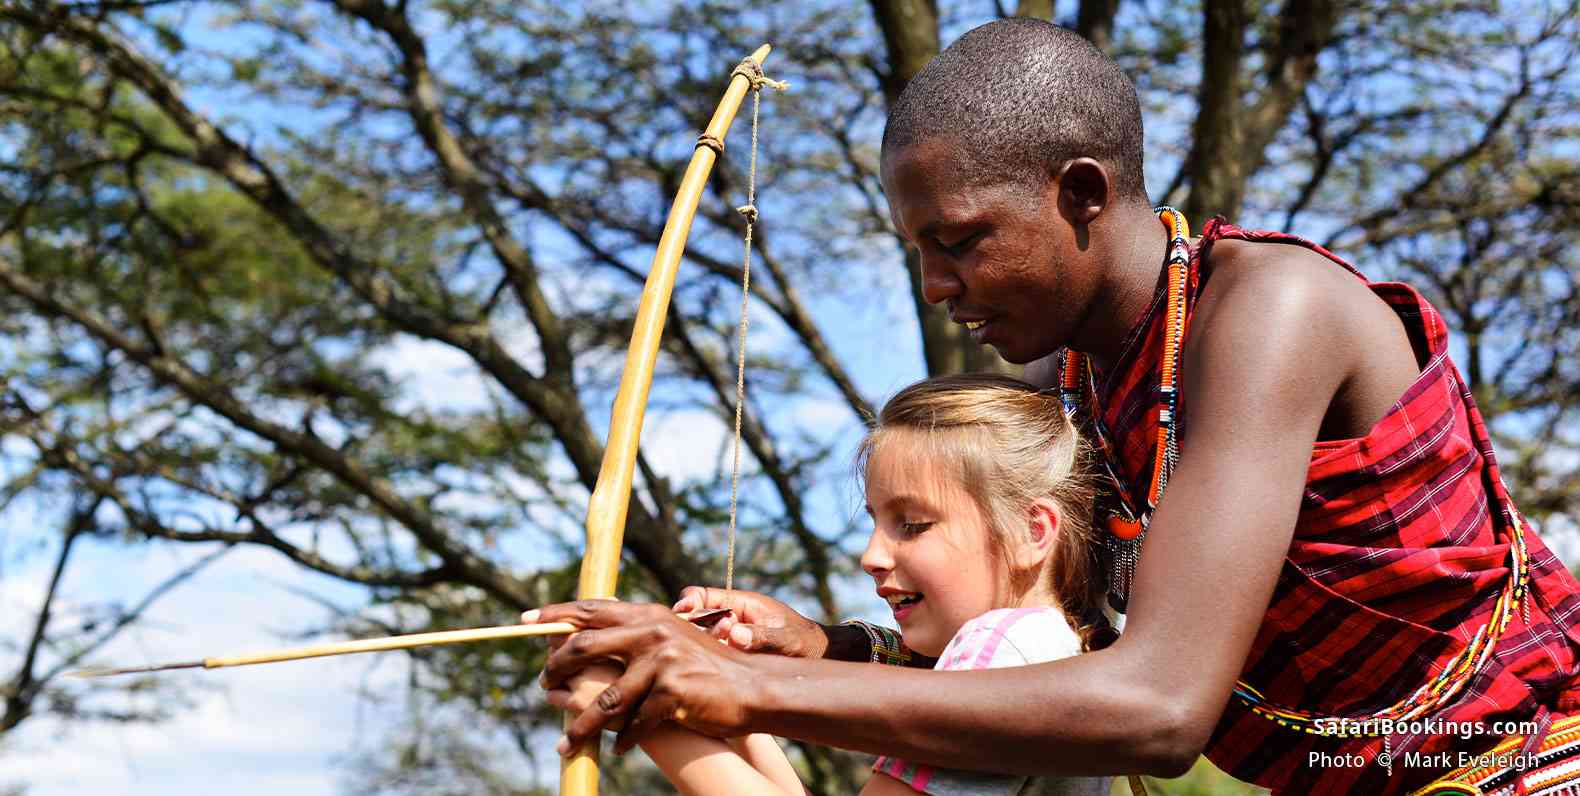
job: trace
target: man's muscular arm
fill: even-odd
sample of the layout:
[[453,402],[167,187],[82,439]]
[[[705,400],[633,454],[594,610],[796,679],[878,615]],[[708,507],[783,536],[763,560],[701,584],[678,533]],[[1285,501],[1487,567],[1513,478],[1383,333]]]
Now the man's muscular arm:
[[1226,268],[1222,262],[1195,315],[1180,371],[1187,420],[1181,460],[1155,515],[1136,576],[1125,634],[1107,650],[1035,666],[975,672],[931,672],[741,654],[700,636],[707,644],[685,644],[687,634],[629,626],[619,606],[594,615],[567,605],[542,618],[628,626],[581,633],[549,661],[550,681],[592,660],[617,654],[631,663],[614,696],[582,715],[571,734],[585,737],[610,718],[634,709],[638,717],[626,734],[675,715],[705,732],[759,731],[944,766],[1030,774],[1090,775],[1141,772],[1176,776],[1187,768],[1203,748],[1228,699],[1265,611],[1293,534],[1311,449],[1324,414],[1359,355],[1345,337],[1344,303],[1328,300],[1325,281],[1302,269]]

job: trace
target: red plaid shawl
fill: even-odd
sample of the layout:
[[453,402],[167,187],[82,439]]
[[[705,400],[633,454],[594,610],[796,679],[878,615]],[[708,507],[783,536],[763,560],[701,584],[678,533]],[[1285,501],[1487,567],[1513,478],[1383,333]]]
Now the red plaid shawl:
[[[1363,715],[1402,700],[1443,668],[1484,624],[1508,575],[1508,535],[1496,503],[1503,490],[1490,442],[1468,389],[1447,353],[1447,330],[1440,314],[1412,288],[1397,282],[1367,284],[1400,315],[1424,369],[1414,383],[1365,438],[1316,443],[1292,545],[1241,677],[1274,703],[1337,716]],[[1496,743],[1495,736],[1396,735],[1390,738],[1394,779],[1373,759],[1384,746],[1381,738],[1336,739],[1284,729],[1232,698],[1207,748],[1208,757],[1233,776],[1282,791],[1313,794],[1396,793],[1429,780],[1444,768],[1405,764],[1405,752],[1482,751]],[[1458,722],[1528,720],[1544,705],[1558,715],[1580,713],[1580,690],[1570,683],[1580,672],[1580,637],[1573,618],[1580,609],[1580,585],[1533,532],[1527,534],[1533,591],[1527,596],[1529,622],[1516,615],[1483,672],[1433,718]],[[1147,494],[1156,437],[1155,403],[1162,292],[1134,331],[1099,399],[1122,474],[1134,495]],[[1190,288],[1197,291],[1211,267],[1202,261],[1214,241],[1224,238],[1305,246],[1360,276],[1356,270],[1316,244],[1280,233],[1246,231],[1214,218],[1192,256]],[[1342,767],[1337,756],[1358,754],[1365,765]],[[1189,422],[1189,395],[1181,395],[1181,422]],[[1336,756],[1310,765],[1312,752]]]

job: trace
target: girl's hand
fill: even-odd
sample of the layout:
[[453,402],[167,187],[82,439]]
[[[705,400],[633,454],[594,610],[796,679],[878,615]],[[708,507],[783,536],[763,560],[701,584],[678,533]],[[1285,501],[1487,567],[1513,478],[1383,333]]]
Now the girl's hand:
[[[610,663],[599,663],[590,665],[556,687],[547,690],[547,700],[549,704],[568,713],[578,715],[597,700],[600,694],[618,679],[624,671],[623,667]],[[620,729],[616,725],[608,729]]]
[[733,612],[715,624],[709,631],[717,638],[742,651],[768,653],[791,657],[818,658],[823,656],[828,647],[828,638],[821,626],[804,617],[780,601],[754,592],[692,586],[683,589],[681,598],[671,609],[681,614],[714,609],[728,609]]

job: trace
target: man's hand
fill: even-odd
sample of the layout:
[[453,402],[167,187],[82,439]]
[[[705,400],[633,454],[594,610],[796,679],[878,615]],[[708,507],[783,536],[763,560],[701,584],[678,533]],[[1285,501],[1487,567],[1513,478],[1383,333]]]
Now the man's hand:
[[711,627],[713,635],[739,650],[783,655],[791,657],[818,658],[823,656],[828,646],[828,639],[821,626],[802,616],[781,602],[754,592],[691,586],[683,590],[681,599],[672,607],[675,612],[680,613],[723,608],[733,613]]
[[663,721],[672,720],[715,738],[746,733],[754,680],[744,655],[714,640],[706,632],[659,605],[630,604],[609,600],[585,600],[545,607],[522,618],[530,622],[569,622],[581,628],[549,656],[541,679],[545,689],[562,691],[580,671],[612,661],[624,662],[625,671],[577,716],[565,732],[573,749],[623,717],[627,724],[616,739],[616,751],[622,754]]

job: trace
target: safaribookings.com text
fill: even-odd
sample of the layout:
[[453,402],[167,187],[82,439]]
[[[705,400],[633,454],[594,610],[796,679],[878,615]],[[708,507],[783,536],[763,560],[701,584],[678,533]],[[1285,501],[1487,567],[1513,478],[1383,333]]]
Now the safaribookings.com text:
[[1539,731],[1537,723],[1531,721],[1487,722],[1477,721],[1452,721],[1437,719],[1400,720],[1386,719],[1353,719],[1333,717],[1317,719],[1315,723],[1319,734],[1336,737],[1418,735],[1453,736],[1467,740],[1474,737],[1494,736],[1529,735]]

